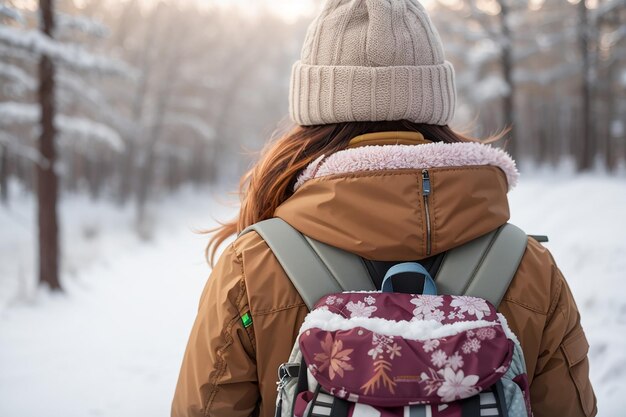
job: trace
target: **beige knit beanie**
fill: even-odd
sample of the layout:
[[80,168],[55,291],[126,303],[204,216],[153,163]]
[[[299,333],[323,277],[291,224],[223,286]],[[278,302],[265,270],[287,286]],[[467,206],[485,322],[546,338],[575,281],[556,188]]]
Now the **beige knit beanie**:
[[444,57],[441,40],[423,6],[416,0],[327,0],[321,12],[309,27],[300,60],[293,65],[290,90],[290,116],[299,125],[312,125],[356,121],[407,120],[418,123],[445,125],[453,118],[456,99],[453,67]]

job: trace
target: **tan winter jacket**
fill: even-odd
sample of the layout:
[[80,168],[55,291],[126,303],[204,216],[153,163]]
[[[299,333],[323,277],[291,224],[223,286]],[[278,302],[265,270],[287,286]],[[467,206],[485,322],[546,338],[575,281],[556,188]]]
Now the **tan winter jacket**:
[[[275,213],[305,235],[376,261],[406,261],[422,259],[450,249],[497,228],[509,220],[507,192],[517,179],[513,162],[502,152],[481,144],[434,144],[408,146],[394,145],[359,147],[342,151],[314,163],[299,178],[296,192]],[[255,232],[239,238],[227,248],[214,269],[201,297],[198,314],[189,339],[172,407],[172,417],[212,416],[216,417],[273,416],[276,396],[277,367],[287,359],[307,309],[269,248]],[[589,379],[588,344],[580,322],[580,316],[569,288],[548,250],[533,239],[529,239],[527,249],[517,273],[499,308],[523,346],[530,381],[532,406],[535,417],[587,417],[597,414],[596,401]],[[405,142],[406,134],[391,133],[361,136],[356,142],[363,144]],[[423,168],[428,168],[432,190],[426,201],[422,194]],[[251,313],[253,325],[244,328],[241,317]]]

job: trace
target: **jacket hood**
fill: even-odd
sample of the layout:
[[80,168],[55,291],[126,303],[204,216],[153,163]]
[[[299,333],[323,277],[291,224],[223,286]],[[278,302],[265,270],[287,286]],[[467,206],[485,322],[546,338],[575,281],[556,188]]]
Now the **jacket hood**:
[[343,150],[312,162],[301,174],[296,182],[294,194],[277,209],[275,214],[304,234],[320,241],[357,254],[367,259],[378,261],[399,261],[418,260],[443,252],[489,232],[507,222],[509,218],[507,191],[516,185],[519,175],[514,162],[504,151],[479,143],[430,143],[418,145],[374,145]]

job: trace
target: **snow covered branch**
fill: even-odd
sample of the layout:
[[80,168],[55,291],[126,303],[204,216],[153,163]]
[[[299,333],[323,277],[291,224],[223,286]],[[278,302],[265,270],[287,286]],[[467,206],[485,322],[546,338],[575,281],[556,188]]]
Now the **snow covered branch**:
[[12,154],[21,157],[45,168],[49,162],[42,156],[38,150],[30,146],[21,143],[20,139],[15,136],[3,131],[0,131],[0,144],[4,145]]
[[166,119],[166,123],[170,125],[179,125],[184,126],[190,129],[207,142],[211,142],[215,137],[215,129],[199,117],[190,114],[176,113],[170,113]]
[[31,91],[35,90],[37,85],[36,80],[25,71],[19,67],[5,62],[0,62],[0,78],[4,78],[10,80],[12,83],[4,88],[9,87],[20,92],[27,91]]
[[110,104],[106,97],[100,90],[85,82],[78,77],[61,69],[56,75],[56,79],[59,89],[59,98],[66,96],[68,101],[74,102],[79,101],[84,104],[91,110],[99,114],[99,118],[119,132],[126,136],[133,137],[137,136],[139,128],[138,123],[132,120]]
[[58,63],[78,70],[87,71],[92,71],[100,73],[117,75],[129,78],[136,78],[136,71],[123,62],[98,55],[91,54],[76,44],[62,43],[48,37],[36,30],[22,30],[6,26],[0,26],[0,42],[11,46],[25,50],[38,55],[46,55]]
[[[124,148],[124,142],[116,131],[105,125],[85,118],[57,115],[55,119],[55,125],[61,135],[81,139],[90,138],[105,143],[113,149],[121,152]],[[33,104],[29,104],[13,102],[4,102],[0,104],[0,126],[8,126],[32,124],[36,124],[40,118],[40,111],[39,107]]]
[[12,46],[0,42],[0,56],[4,60],[13,59],[18,60],[23,63],[34,64],[37,60],[37,56],[25,50],[12,47]]
[[485,102],[502,97],[504,97],[510,94],[511,90],[510,86],[498,75],[490,75],[479,81],[474,87],[471,93],[475,101],[480,103]]
[[39,108],[33,104],[27,104],[15,102],[2,102],[0,105],[0,126],[9,126],[14,125],[29,124],[38,122],[40,113],[39,112]]
[[123,140],[116,131],[105,125],[85,118],[71,117],[59,114],[56,118],[55,123],[61,132],[65,135],[69,135],[73,138],[82,139],[95,139],[106,144],[116,151],[121,152],[125,147]]
[[21,12],[18,10],[5,4],[1,3],[0,4],[0,17],[4,17],[19,23],[24,24],[25,20]]
[[70,15],[58,12],[55,14],[56,28],[56,32],[71,31],[77,31],[99,38],[104,38],[110,35],[110,31],[106,26],[100,22],[84,16],[76,15]]

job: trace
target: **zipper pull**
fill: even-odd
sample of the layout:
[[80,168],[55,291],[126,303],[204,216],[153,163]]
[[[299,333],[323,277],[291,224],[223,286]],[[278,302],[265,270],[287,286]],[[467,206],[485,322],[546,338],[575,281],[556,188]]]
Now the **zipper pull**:
[[[278,391],[276,407],[275,417],[282,417],[283,405],[283,397],[286,393],[285,389],[288,384],[293,378],[297,378],[299,376],[300,364],[298,363],[284,363],[279,366],[278,373],[277,391]],[[285,406],[289,408],[289,403]],[[287,408],[286,412],[289,410]]]
[[282,408],[284,387],[286,386],[289,377],[289,373],[287,369],[287,364],[281,364],[278,371],[279,379],[277,383],[277,389],[278,393],[275,413],[275,417],[282,417]]
[[424,197],[430,195],[431,191],[431,184],[430,179],[429,172],[427,169],[423,169],[422,172],[423,185],[423,189],[422,193]]
[[426,225],[426,255],[430,256],[432,250],[431,235],[432,232],[431,227],[431,223],[429,203],[429,196],[432,190],[431,187],[431,182],[429,172],[427,169],[422,169],[422,193],[424,202],[424,206]]
[[282,411],[283,393],[283,389],[285,385],[285,380],[281,379],[281,380],[277,382],[277,389],[278,393],[276,406],[275,413],[275,417],[282,417]]

